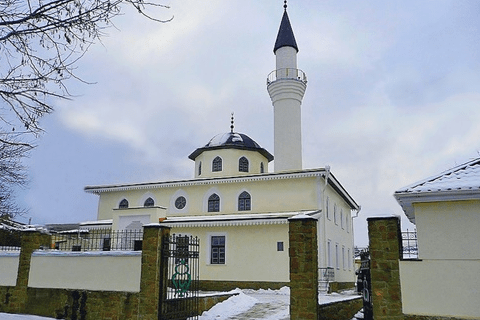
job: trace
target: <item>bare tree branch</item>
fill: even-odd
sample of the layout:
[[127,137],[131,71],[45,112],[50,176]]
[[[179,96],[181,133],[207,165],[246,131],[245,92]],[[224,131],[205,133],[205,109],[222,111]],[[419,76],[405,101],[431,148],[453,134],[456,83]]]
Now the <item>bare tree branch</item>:
[[140,0],[0,0],[0,102],[0,122],[0,129],[6,132],[10,130],[22,130],[36,137],[42,131],[38,120],[44,115],[53,112],[53,102],[57,99],[66,99],[70,97],[65,81],[72,78],[81,81],[74,73],[76,63],[96,40],[100,40],[104,30],[112,24],[112,19],[122,13],[123,5],[131,5],[142,15],[151,20],[159,22],[167,22],[173,19],[160,20],[147,13],[156,8],[165,9],[169,6]]
[[21,163],[34,145],[33,140],[43,131],[38,121],[41,117],[52,112],[55,100],[72,98],[65,82],[70,79],[85,82],[74,74],[75,66],[92,44],[104,35],[103,31],[112,24],[112,19],[121,14],[123,5],[131,5],[144,17],[157,22],[169,22],[172,18],[164,20],[158,19],[146,12],[156,9],[167,9],[166,5],[140,0],[0,0],[0,215],[14,216],[23,212],[14,202],[14,188],[24,187],[27,182],[26,170]]

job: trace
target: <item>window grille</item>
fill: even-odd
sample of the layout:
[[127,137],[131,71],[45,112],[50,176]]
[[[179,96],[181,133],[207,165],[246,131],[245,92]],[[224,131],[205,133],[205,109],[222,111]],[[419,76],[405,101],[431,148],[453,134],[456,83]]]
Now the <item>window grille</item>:
[[249,193],[245,191],[241,193],[238,199],[238,210],[241,211],[246,211],[251,210],[251,197]]
[[212,172],[215,172],[222,171],[222,159],[218,156],[213,160],[212,165]]
[[129,207],[129,203],[127,199],[124,199],[120,202],[119,207],[120,209],[124,209]]
[[220,197],[216,194],[212,194],[208,199],[208,212],[219,212],[220,206]]
[[155,203],[154,204],[154,200],[150,197],[149,198],[145,200],[144,205],[144,207],[153,207]]
[[239,160],[239,172],[249,172],[249,162],[247,158],[245,157],[241,157]]
[[225,264],[225,236],[212,236],[211,239],[211,264]]

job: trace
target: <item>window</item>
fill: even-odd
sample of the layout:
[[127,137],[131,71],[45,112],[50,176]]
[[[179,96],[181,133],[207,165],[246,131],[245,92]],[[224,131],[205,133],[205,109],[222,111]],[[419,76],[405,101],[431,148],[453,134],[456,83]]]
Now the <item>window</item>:
[[329,220],[330,220],[329,205],[329,197],[327,197],[326,202],[326,215]]
[[329,267],[332,267],[331,250],[331,242],[332,241],[328,240],[327,245],[327,262]]
[[119,209],[125,209],[129,207],[129,203],[127,199],[123,199],[123,201],[122,199],[119,205]]
[[349,227],[349,215],[347,212],[345,219],[345,223],[346,229],[348,233],[350,232]]
[[220,206],[220,198],[217,194],[213,193],[208,199],[208,212],[219,212]]
[[179,196],[175,201],[175,207],[180,210],[184,208],[185,208],[186,204],[186,198],[183,196]]
[[346,247],[342,246],[342,266],[344,270],[346,270],[346,266],[345,255],[345,248]]
[[211,256],[210,263],[213,264],[225,264],[225,236],[212,236],[211,239]]
[[335,225],[338,225],[337,216],[337,207],[335,203],[334,205],[334,211],[333,213],[334,217],[334,221]]
[[341,209],[340,212],[340,218],[341,228],[344,229],[344,220],[343,213],[343,209]]
[[213,160],[212,165],[212,172],[215,172],[222,171],[222,159],[218,156]]
[[239,160],[239,172],[249,172],[249,162],[247,158],[242,156]]
[[154,205],[154,200],[150,197],[146,199],[144,203],[144,207],[153,207]]
[[348,267],[349,270],[351,270],[352,261],[350,253],[350,248],[348,248],[347,251]]
[[335,247],[335,259],[336,257],[335,265],[337,269],[341,268],[339,266],[339,251],[338,244],[336,244]]
[[260,164],[260,173],[264,173],[264,165],[262,161]]
[[241,193],[238,199],[238,211],[246,211],[251,210],[251,197],[249,193],[245,191]]
[[277,251],[284,251],[284,242],[277,242]]
[[198,168],[198,175],[200,176],[202,172],[202,163],[200,160]]

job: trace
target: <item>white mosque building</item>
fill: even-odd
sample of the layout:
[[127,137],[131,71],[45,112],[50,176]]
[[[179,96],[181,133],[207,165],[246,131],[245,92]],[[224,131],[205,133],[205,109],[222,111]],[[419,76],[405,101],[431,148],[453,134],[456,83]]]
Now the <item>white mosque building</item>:
[[268,165],[274,156],[245,134],[234,131],[233,120],[230,131],[213,137],[206,145],[195,150],[188,157],[194,161],[194,178],[185,180],[162,181],[150,183],[121,184],[84,187],[85,191],[99,196],[97,225],[105,225],[117,230],[141,228],[145,223],[159,223],[171,227],[171,233],[197,236],[200,240],[200,279],[202,288],[268,287],[277,288],[289,283],[289,251],[288,218],[304,213],[318,219],[318,233],[319,267],[334,270],[334,281],[340,284],[353,284],[355,277],[353,259],[353,236],[352,214],[359,211],[359,206],[328,168],[302,169],[301,106],[307,83],[305,74],[297,68],[297,57],[298,49],[285,5],[285,9],[275,44],[276,69],[268,75],[267,87],[274,109],[274,147],[275,155],[274,172],[268,172]]

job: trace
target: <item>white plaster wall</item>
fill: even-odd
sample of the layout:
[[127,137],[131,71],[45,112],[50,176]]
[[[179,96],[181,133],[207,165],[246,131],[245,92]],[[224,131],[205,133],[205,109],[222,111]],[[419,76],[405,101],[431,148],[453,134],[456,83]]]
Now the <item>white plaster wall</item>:
[[17,277],[18,270],[19,256],[19,252],[12,253],[8,252],[6,253],[0,253],[0,286],[15,286]]
[[480,308],[479,304],[480,300],[480,260],[425,260],[421,261],[400,261],[400,271],[403,311],[405,314],[409,314],[479,319],[480,319]]
[[448,201],[414,204],[416,220],[419,252],[419,259],[460,259],[464,260],[473,259],[480,260],[480,231],[480,201],[476,200],[468,201]]
[[282,47],[278,49],[275,53],[276,57],[276,68],[277,70],[286,68],[290,68],[297,69],[297,53],[296,49],[292,47],[286,46],[287,47]]
[[[288,231],[288,224],[282,225],[239,226],[233,227],[185,228],[172,228],[171,232],[177,234],[187,234],[200,237],[200,280],[252,281],[289,282]],[[226,235],[226,263],[221,265],[211,265],[209,259],[209,250],[210,252],[208,237],[212,235]],[[277,251],[277,242],[283,241],[284,245],[284,251]]]
[[82,253],[63,252],[59,253],[34,253],[32,256],[28,287],[49,288],[78,289],[91,290],[139,292],[140,291],[141,262],[141,252],[114,252]]
[[[195,159],[195,178],[222,177],[226,177],[248,175],[261,173],[260,170],[260,163],[264,162],[264,173],[268,173],[268,159],[258,152],[256,151],[233,149],[216,149],[205,151]],[[239,159],[243,156],[249,160],[249,172],[239,172]],[[212,160],[218,156],[222,158],[222,171],[212,172]],[[202,162],[202,170],[201,175],[198,175],[198,170],[199,162]]]

